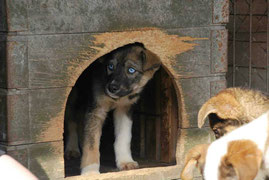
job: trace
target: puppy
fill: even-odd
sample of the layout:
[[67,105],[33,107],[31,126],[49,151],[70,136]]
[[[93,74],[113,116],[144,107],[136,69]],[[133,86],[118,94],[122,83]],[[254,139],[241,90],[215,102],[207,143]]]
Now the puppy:
[[269,149],[268,151],[269,143],[269,111],[251,122],[240,127],[215,141],[210,144],[203,144],[195,146],[187,153],[184,167],[181,174],[181,180],[193,180],[193,170],[198,167],[205,180],[252,180],[254,179],[259,180],[268,178],[269,172]]
[[240,180],[251,180],[255,179],[260,180],[265,178],[269,173],[269,137],[269,111],[258,118],[247,124],[231,132],[219,139],[215,141],[208,147],[203,175],[205,180],[231,180],[235,179]]
[[248,89],[238,88],[228,88],[218,93],[218,94],[211,98],[205,103],[203,105],[199,111],[198,116],[198,127],[201,128],[205,122],[206,117],[209,117],[209,122],[210,126],[214,133],[216,138],[218,138],[231,131],[237,128],[243,124],[247,123],[258,117],[269,109],[269,98],[261,93],[261,92]]
[[102,131],[102,126],[106,118],[109,111],[113,111],[114,124],[115,128],[115,140],[114,145],[117,167],[121,170],[125,170],[137,168],[138,164],[133,160],[130,147],[132,123],[131,116],[131,107],[138,100],[140,93],[146,84],[153,76],[160,66],[160,59],[153,53],[145,48],[142,43],[135,43],[126,45],[115,50],[97,60],[90,66],[89,70],[84,71],[76,83],[70,94],[67,104],[65,119],[66,127],[67,131],[65,155],[67,158],[80,156],[79,143],[82,150],[81,166],[81,174],[99,173],[100,162],[99,157],[100,156],[99,149],[100,139]]

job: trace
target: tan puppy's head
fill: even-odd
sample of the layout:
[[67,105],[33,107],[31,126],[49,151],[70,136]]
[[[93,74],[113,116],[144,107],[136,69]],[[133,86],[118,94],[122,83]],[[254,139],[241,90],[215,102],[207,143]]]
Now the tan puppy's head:
[[242,125],[242,122],[236,120],[230,119],[221,119],[221,118],[217,116],[217,114],[212,113],[208,115],[209,119],[209,123],[211,128],[215,135],[216,139],[220,138],[221,137],[227,133],[237,128]]
[[181,173],[181,179],[184,180],[192,180],[193,178],[194,169],[197,168],[199,169],[200,173],[202,173],[204,168],[205,160],[206,155],[209,144],[201,144],[195,146],[191,149],[188,152],[185,159],[184,167]]
[[253,180],[256,176],[260,168],[262,160],[262,152],[260,151],[255,143],[249,140],[238,140],[236,141],[232,141],[228,144],[228,148],[227,153],[224,157],[222,157],[219,169],[219,180]]
[[269,99],[264,95],[261,92],[248,89],[236,88],[227,88],[211,98],[205,103],[203,105],[199,111],[198,116],[198,127],[201,128],[205,122],[205,121],[208,116],[210,127],[214,131],[216,138],[220,137],[245,123],[249,122],[258,117],[269,109]]

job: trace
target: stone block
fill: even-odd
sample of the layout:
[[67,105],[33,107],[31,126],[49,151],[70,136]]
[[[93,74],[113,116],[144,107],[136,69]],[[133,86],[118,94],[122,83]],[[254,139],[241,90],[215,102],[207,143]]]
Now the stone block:
[[8,90],[0,90],[0,101],[1,105],[0,112],[1,121],[0,130],[1,128],[0,141],[2,144],[13,145],[17,145],[30,143],[45,142],[61,140],[63,139],[63,124],[66,100],[69,94],[70,88],[56,88],[52,89],[23,90],[16,90],[12,89]]
[[[226,88],[226,81],[225,76],[219,76],[213,77],[215,76],[211,77],[191,78],[179,79],[178,81],[178,85],[180,89],[181,102],[181,106],[179,110],[179,112],[181,112],[182,121],[178,123],[180,123],[180,127],[183,128],[192,128],[197,127],[197,118],[198,112],[201,106],[211,97],[221,90]],[[205,124],[206,127],[209,124]]]

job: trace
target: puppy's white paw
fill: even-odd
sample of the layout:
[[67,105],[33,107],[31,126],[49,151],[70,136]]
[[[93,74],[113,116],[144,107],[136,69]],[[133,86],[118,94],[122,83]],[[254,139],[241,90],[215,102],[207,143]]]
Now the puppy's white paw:
[[92,164],[90,165],[85,167],[81,169],[81,175],[85,176],[88,175],[96,175],[100,174],[99,169],[99,164]]
[[119,171],[120,170],[128,170],[135,169],[139,168],[139,166],[137,162],[136,161],[132,161],[130,162],[122,162],[118,164]]

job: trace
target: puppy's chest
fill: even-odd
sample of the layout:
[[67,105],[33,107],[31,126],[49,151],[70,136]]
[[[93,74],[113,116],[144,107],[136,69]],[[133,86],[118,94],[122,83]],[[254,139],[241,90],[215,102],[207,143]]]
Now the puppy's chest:
[[114,100],[111,106],[111,109],[113,109],[125,107],[129,107],[135,103],[139,98],[138,96],[132,99],[130,99],[130,98],[126,96],[127,97],[123,97],[117,100]]

